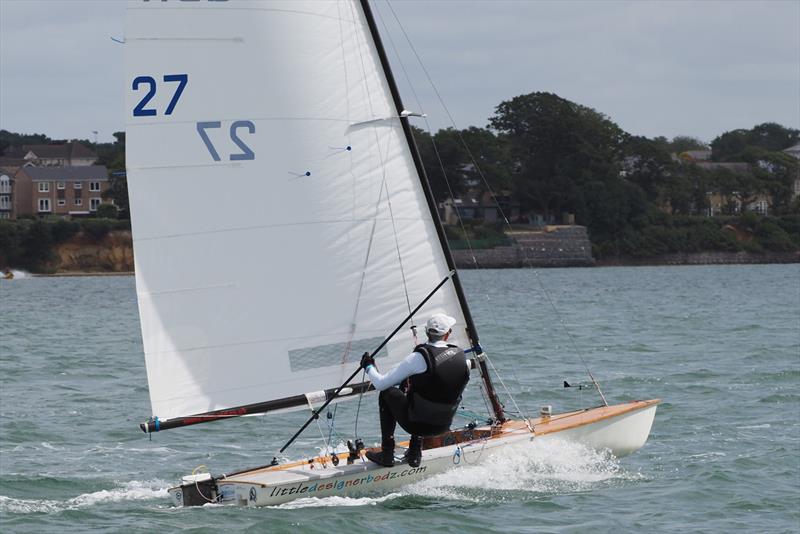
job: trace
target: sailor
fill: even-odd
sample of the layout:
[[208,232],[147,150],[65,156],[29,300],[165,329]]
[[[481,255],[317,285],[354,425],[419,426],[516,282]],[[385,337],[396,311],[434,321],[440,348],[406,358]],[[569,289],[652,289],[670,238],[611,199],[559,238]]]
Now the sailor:
[[[422,437],[437,435],[448,431],[461,400],[461,395],[468,381],[471,364],[462,349],[447,342],[456,319],[443,314],[435,314],[426,322],[427,343],[418,345],[411,354],[385,375],[379,372],[372,357],[366,352],[362,357],[361,364],[375,388],[380,391],[379,405],[382,445],[380,452],[367,451],[366,455],[368,459],[382,466],[389,467],[394,466],[394,433],[397,423],[411,435],[409,448],[404,456],[410,467],[416,467],[421,463]],[[404,388],[394,387],[407,380]]]

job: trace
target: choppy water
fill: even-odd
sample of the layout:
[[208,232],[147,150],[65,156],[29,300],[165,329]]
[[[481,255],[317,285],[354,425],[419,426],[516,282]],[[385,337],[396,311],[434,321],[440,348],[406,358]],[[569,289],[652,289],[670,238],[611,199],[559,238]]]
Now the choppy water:
[[[305,414],[241,419],[155,434],[151,442],[136,427],[149,413],[133,278],[25,278],[0,283],[0,527],[5,532],[85,531],[141,531],[358,532],[478,532],[695,531],[799,532],[800,524],[800,265],[483,271],[462,274],[485,347],[523,410],[535,412],[542,403],[561,411],[595,403],[592,393],[561,389],[562,380],[578,381],[586,377],[576,350],[582,353],[612,401],[663,397],[649,443],[639,453],[621,460],[576,446],[536,446],[510,452],[505,458],[449,472],[389,495],[372,498],[309,499],[267,509],[198,508],[174,510],[166,499],[166,487],[201,463],[218,472],[264,463],[304,419]],[[378,439],[375,397],[369,397],[363,406],[358,430],[369,442]],[[355,404],[338,407],[336,431],[344,437],[353,435]],[[293,450],[295,457],[315,451],[320,432],[311,427]],[[471,396],[472,407],[481,409],[479,397]],[[540,287],[547,287],[552,307]]]

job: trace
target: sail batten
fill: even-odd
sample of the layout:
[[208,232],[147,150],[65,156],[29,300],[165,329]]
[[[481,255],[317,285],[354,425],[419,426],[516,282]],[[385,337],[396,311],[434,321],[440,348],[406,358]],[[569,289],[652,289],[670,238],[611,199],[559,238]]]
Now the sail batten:
[[[167,3],[132,0],[128,14],[126,54],[127,159],[138,299],[153,416],[162,421],[256,405],[280,406],[309,392],[334,389],[356,368],[362,352],[369,350],[451,270],[422,181],[398,110],[362,5],[354,1],[247,1]],[[467,323],[456,285],[446,284],[413,319],[418,325],[434,313],[449,313],[459,321],[454,342],[468,347]],[[407,355],[416,343],[411,329],[399,333],[378,356],[379,365],[389,367]],[[351,125],[377,118],[391,118],[355,127]],[[242,39],[236,43],[219,41],[232,36]]]

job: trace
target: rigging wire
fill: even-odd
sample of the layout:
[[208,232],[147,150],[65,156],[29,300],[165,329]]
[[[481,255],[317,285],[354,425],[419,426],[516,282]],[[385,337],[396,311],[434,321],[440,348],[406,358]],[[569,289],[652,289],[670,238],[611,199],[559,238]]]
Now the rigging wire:
[[[325,451],[320,450],[320,456],[322,457],[327,455],[330,449],[330,445],[326,438],[318,417],[316,419],[316,423],[318,427],[323,443],[325,446]],[[308,401],[308,405],[311,412],[314,413],[314,409],[313,405],[309,399]]]
[[[385,190],[388,210],[392,226],[393,235],[407,308],[410,314],[412,309],[401,249],[388,181],[387,166],[387,159],[390,153],[393,138],[392,129],[386,137],[385,151],[381,152],[381,141],[377,127],[373,126],[372,131],[375,138],[375,145],[378,149],[378,156],[381,168],[381,187],[379,191],[372,231],[370,238],[370,250],[373,237],[375,233],[378,214],[383,193]],[[371,116],[375,117],[372,94],[368,81],[368,75],[361,41],[356,38],[356,46],[359,56],[364,86]],[[364,391],[359,394],[358,404],[354,427],[354,435],[358,438],[358,424]],[[416,326],[412,315],[410,322],[415,344],[416,344]],[[349,4],[352,20],[357,20],[353,5]],[[362,288],[366,274],[366,266],[370,257],[368,253],[362,278]],[[345,62],[345,72],[347,67]]]
[[[399,18],[392,6],[391,2],[387,0],[386,3],[403,35],[455,131],[470,160],[494,202],[507,228],[513,231],[507,216],[501,206],[493,189],[488,182],[475,157],[466,142],[443,98]],[[533,272],[542,293],[557,318],[560,325],[570,341],[575,352],[595,386],[604,404],[609,405],[598,382],[592,373],[576,341],[564,322],[563,317],[554,303],[551,296],[528,255],[525,247],[521,247],[523,254],[523,258]],[[424,119],[428,132],[432,140],[435,152],[449,192],[453,199],[452,188],[446,174],[444,166],[436,147],[430,125],[426,117]],[[462,229],[475,266],[479,266],[472,245],[466,233],[461,215],[456,209],[456,215]],[[422,112],[422,107],[405,68],[400,60],[400,64],[419,106]],[[390,35],[389,40],[395,50],[395,55],[399,56]],[[498,375],[502,384],[502,378]],[[382,23],[386,26],[381,17]]]
[[[412,83],[389,30],[379,10],[376,10],[387,35],[391,46],[400,65],[424,121],[431,140],[432,146],[451,198],[455,198],[454,192],[446,171],[437,145],[434,138],[430,124],[424,112],[424,109],[417,93]],[[479,269],[479,264],[475,255],[473,246],[460,213],[456,210],[457,220],[467,244],[474,266]],[[514,397],[491,361],[487,356],[506,393],[513,403],[519,413],[523,413],[520,409]],[[412,47],[410,40],[402,25],[396,15],[389,2],[386,2],[390,9],[407,40]],[[493,308],[490,305],[490,314],[496,327],[500,327]],[[521,383],[512,365],[512,372],[518,385]],[[501,339],[501,351],[508,353],[507,349]],[[459,131],[459,137],[469,154],[469,149],[461,136]],[[476,168],[478,167],[470,152],[470,156]],[[424,68],[420,58],[417,56],[420,65]],[[505,221],[508,222],[504,214],[502,214]],[[490,408],[488,413],[493,413]],[[489,294],[485,295],[489,300]],[[428,74],[429,81],[431,80]],[[524,418],[528,421],[527,417]]]

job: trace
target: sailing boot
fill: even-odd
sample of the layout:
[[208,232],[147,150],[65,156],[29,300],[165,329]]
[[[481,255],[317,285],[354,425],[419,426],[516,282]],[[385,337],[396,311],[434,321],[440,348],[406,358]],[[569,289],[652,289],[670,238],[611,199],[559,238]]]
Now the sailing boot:
[[386,440],[382,440],[381,452],[368,451],[364,454],[369,460],[384,467],[394,467],[394,453],[395,443],[393,438]]
[[422,437],[411,435],[409,443],[409,447],[404,455],[404,459],[410,467],[417,467],[421,464],[422,442]]

